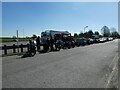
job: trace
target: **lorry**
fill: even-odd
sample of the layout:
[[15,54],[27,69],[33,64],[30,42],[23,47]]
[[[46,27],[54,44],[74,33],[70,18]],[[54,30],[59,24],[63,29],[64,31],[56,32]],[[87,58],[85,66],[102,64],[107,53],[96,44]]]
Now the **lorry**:
[[47,44],[48,45],[50,45],[50,42],[52,38],[52,42],[55,46],[57,50],[58,46],[60,51],[61,48],[71,48],[72,42],[74,41],[72,36],[70,35],[72,34],[67,31],[63,31],[51,30],[47,30],[41,33],[41,44],[43,44],[43,46]]

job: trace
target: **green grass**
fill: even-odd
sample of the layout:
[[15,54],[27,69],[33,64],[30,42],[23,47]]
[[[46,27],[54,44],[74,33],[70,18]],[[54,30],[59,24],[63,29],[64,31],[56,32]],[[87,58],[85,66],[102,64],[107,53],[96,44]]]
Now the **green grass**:
[[[15,42],[16,40],[17,39],[9,38],[0,38],[0,42]],[[19,38],[19,41],[29,41],[31,39],[29,38]]]

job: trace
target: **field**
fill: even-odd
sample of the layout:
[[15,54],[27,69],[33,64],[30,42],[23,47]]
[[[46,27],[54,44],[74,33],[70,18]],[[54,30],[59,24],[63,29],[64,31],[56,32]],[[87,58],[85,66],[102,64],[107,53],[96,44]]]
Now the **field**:
[[[13,42],[17,41],[17,39],[9,38],[0,38],[0,42]],[[28,41],[32,38],[19,38],[19,41]]]

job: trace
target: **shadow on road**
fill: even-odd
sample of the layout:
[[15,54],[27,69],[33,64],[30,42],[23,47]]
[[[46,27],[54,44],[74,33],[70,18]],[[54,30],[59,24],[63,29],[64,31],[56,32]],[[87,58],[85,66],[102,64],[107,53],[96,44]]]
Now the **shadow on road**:
[[[25,52],[27,53],[23,54],[21,58],[33,57],[35,56],[32,56],[29,52]],[[44,50],[40,51],[39,50],[39,54],[43,54],[48,52],[46,51],[42,51]]]
[[[37,53],[42,54],[43,54],[51,52],[58,52],[58,50],[48,51],[46,51],[42,50]],[[29,52],[25,52],[27,53],[23,54],[21,58],[34,57],[32,56],[31,56]]]
[[24,58],[31,57],[31,55],[27,52],[20,58]]

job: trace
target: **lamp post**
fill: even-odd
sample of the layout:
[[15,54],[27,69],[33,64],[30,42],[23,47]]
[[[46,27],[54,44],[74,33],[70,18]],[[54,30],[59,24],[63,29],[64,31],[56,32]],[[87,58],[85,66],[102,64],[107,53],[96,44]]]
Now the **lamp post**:
[[87,26],[85,26],[84,28],[84,32],[85,34],[85,29],[89,27]]
[[23,39],[24,37],[24,28],[23,30]]

